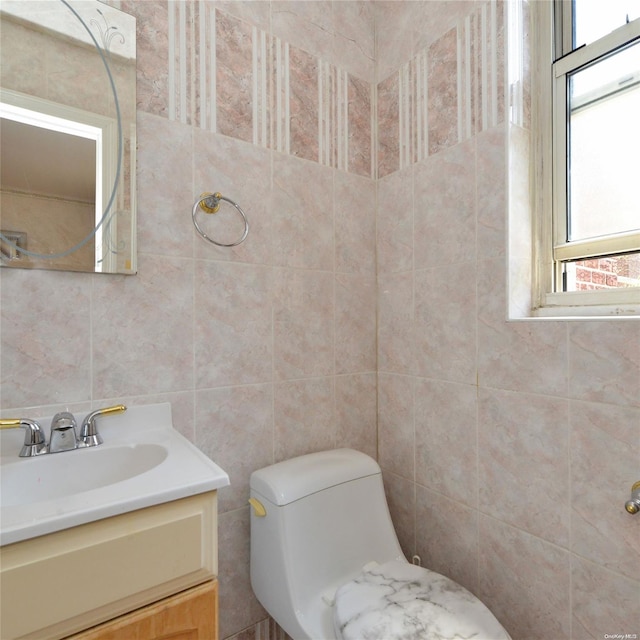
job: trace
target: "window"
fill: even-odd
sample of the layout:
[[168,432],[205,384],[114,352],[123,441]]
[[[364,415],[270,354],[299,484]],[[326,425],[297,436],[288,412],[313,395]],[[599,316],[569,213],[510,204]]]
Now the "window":
[[538,135],[534,156],[537,230],[535,263],[537,279],[534,304],[540,315],[553,315],[560,310],[594,314],[640,313],[640,2],[635,0],[557,0],[533,3],[535,32],[534,115],[533,126]]

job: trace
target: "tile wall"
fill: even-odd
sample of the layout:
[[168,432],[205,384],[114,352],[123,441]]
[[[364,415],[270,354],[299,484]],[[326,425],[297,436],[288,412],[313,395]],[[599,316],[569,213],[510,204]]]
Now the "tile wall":
[[[383,468],[393,517],[407,555],[420,554],[424,564],[452,576],[483,598],[517,640],[551,638],[581,640],[616,633],[640,633],[638,523],[622,511],[630,486],[640,471],[637,445],[640,428],[640,327],[637,322],[507,322],[505,210],[508,194],[507,147],[527,137],[527,118],[508,118],[504,100],[506,5],[497,1],[333,2],[119,0],[113,3],[138,17],[138,276],[132,277],[0,270],[2,411],[82,410],[116,400],[136,404],[170,400],[178,427],[231,474],[231,487],[220,492],[221,637],[278,637],[249,589],[247,483],[251,470],[280,459],[333,446],[352,446],[378,457]],[[197,237],[188,216],[196,195],[213,189],[238,200],[250,217],[252,231],[244,245],[220,250]],[[235,234],[233,217],[220,215],[208,222],[211,234]],[[377,116],[379,141],[373,144]]]
[[[395,71],[378,79],[378,115],[380,128],[377,239],[378,290],[378,443],[392,514],[406,555],[419,554],[424,564],[451,576],[484,599],[516,640],[597,639],[640,633],[640,525],[622,507],[640,471],[640,324],[636,321],[507,321],[506,278],[507,245],[505,223],[505,205],[527,207],[528,69],[529,26],[527,4],[442,2],[400,3],[377,3],[377,24],[396,34],[393,41],[378,37],[378,70],[391,58]],[[515,41],[526,59],[508,61],[517,68],[508,111],[503,103],[506,26],[517,7],[522,21]],[[419,70],[426,54],[426,101]],[[509,255],[518,268],[523,256]],[[395,45],[404,42],[402,55]]]

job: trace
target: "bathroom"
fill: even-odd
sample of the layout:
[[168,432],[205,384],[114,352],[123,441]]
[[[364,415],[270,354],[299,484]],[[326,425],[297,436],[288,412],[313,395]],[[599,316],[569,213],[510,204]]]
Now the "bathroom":
[[[515,640],[600,638],[640,634],[638,521],[623,510],[631,484],[639,479],[637,443],[640,432],[640,323],[631,320],[507,321],[507,211],[520,176],[510,154],[527,136],[530,123],[526,100],[517,114],[505,106],[509,4],[501,1],[212,1],[113,0],[108,3],[137,17],[137,272],[134,276],[0,269],[0,404],[3,414],[50,414],[65,408],[79,414],[101,404],[171,402],[176,427],[229,473],[231,484],[218,495],[220,639],[276,638],[276,632],[252,593],[249,578],[249,473],[294,455],[347,446],[375,456],[382,467],[391,514],[405,554],[454,579],[483,599]],[[242,205],[252,226],[246,242],[233,248],[214,247],[197,236],[189,216],[195,197],[207,190],[222,192]]]

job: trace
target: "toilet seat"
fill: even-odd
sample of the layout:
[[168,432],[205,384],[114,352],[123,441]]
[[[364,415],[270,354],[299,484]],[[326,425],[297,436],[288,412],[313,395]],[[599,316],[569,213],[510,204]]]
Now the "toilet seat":
[[403,561],[394,560],[380,565],[367,565],[358,577],[340,587],[335,594],[334,624],[337,637],[346,640],[388,640],[392,639],[472,637],[476,640],[511,640],[509,635],[485,605],[462,586],[442,575]]

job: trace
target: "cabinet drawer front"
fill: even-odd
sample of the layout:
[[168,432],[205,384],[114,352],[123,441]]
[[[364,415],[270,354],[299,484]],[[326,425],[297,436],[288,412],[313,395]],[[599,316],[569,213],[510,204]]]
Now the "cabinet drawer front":
[[215,640],[217,636],[217,581],[214,580],[171,597],[74,636],[67,640]]
[[0,637],[4,640],[27,637],[53,639],[103,621],[215,576],[216,569],[216,512],[215,493],[202,495],[146,509],[1,548],[1,583],[3,612]]

